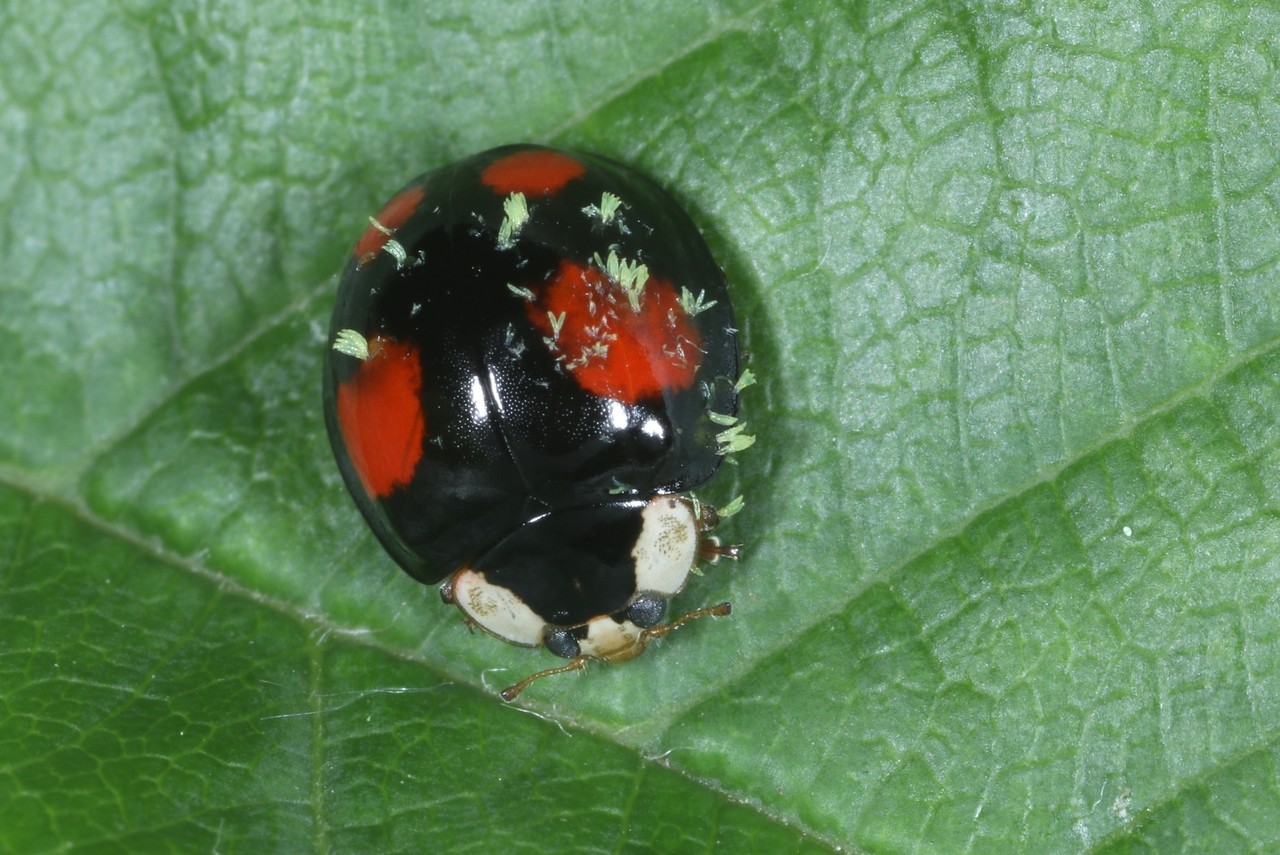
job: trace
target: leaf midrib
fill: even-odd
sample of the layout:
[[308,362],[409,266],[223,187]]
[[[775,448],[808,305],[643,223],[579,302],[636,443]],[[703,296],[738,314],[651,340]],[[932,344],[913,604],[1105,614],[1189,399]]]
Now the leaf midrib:
[[[472,681],[470,672],[453,671],[441,663],[429,661],[370,636],[367,632],[338,625],[327,620],[325,614],[303,611],[296,604],[262,593],[193,559],[178,554],[129,527],[109,521],[82,504],[57,497],[42,496],[21,481],[13,481],[0,472],[0,485],[31,496],[34,503],[63,511],[67,516],[105,536],[117,539],[159,565],[167,566],[211,584],[218,594],[239,598],[293,621],[307,631],[308,680],[312,688],[310,710],[293,715],[306,715],[313,718],[309,795],[299,804],[305,804],[315,820],[314,838],[320,851],[327,851],[328,824],[326,820],[324,784],[324,720],[327,710],[323,702],[324,663],[318,639],[337,636],[344,643],[421,667],[438,678],[437,683],[420,691],[432,691],[444,685],[454,685],[479,697],[475,703],[499,703],[492,693]],[[667,760],[667,755],[652,756],[639,745],[626,743],[613,738],[618,732],[591,722],[532,709],[512,706],[512,713],[532,713],[546,727],[555,727],[570,737],[577,733],[603,743],[610,744],[635,757],[642,775],[654,764],[688,782],[717,795],[728,805],[745,806],[772,823],[800,834],[837,852],[850,852],[845,843],[825,837],[793,819],[780,817],[746,793],[734,792]],[[168,656],[176,655],[180,639],[192,637],[214,610],[217,596],[204,605],[202,620],[187,628],[172,646]],[[139,687],[132,687],[122,703],[127,704],[138,697]],[[357,693],[363,695],[380,691],[373,689]]]
[[[843,612],[871,586],[886,584],[910,566],[946,543],[962,537],[980,518],[1044,485],[1055,483],[1065,471],[1119,443],[1126,443],[1145,427],[1199,398],[1211,402],[1213,389],[1234,374],[1280,353],[1280,334],[1228,361],[1195,384],[1185,387],[1128,422],[1102,434],[1067,457],[1046,467],[999,497],[978,504],[960,521],[919,544],[918,548],[869,576],[843,598],[782,634],[771,634],[769,643],[715,680],[702,682],[703,690],[663,709],[664,726],[654,733],[655,742],[713,696],[748,679],[751,672],[827,620]],[[0,471],[0,483],[64,512],[105,535],[121,541],[158,562],[208,581],[222,593],[244,599],[287,617],[307,629],[310,639],[335,634],[345,642],[423,667],[438,678],[484,695],[483,704],[495,701],[468,676],[354,629],[331,622],[324,614],[306,613],[296,604],[266,594],[188,557],[184,557],[130,526],[107,520],[78,500],[43,489],[8,471]],[[753,801],[691,774],[677,764],[664,763],[644,752],[644,746],[616,739],[619,732],[531,705],[530,711],[562,730],[578,732],[634,754],[641,764],[660,763],[676,774],[737,804],[748,803],[763,817],[835,849],[842,843],[824,838],[793,819],[781,819]],[[278,325],[306,312],[329,291],[318,289],[257,329],[222,357],[176,386],[148,412],[158,411],[192,382],[215,370]],[[1174,787],[1160,804],[1167,804],[1182,792],[1247,756],[1277,744],[1280,734],[1272,731]],[[315,656],[319,648],[310,641],[312,681],[323,680],[323,666]],[[314,763],[323,757],[323,723],[316,723]],[[147,421],[145,416],[99,452],[107,452]],[[312,809],[323,814],[323,804],[312,804]],[[1126,832],[1118,830],[1108,841]],[[317,719],[325,711],[316,707]],[[320,763],[311,772],[319,775]]]

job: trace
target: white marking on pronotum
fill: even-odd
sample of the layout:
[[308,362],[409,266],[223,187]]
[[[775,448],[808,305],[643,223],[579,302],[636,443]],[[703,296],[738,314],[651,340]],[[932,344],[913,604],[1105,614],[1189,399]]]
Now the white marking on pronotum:
[[631,554],[635,562],[637,589],[670,597],[682,590],[695,563],[698,550],[697,521],[691,504],[674,497],[664,496],[653,498],[641,512],[642,522],[641,531]]
[[512,192],[503,202],[504,219],[499,229],[497,244],[499,249],[509,249],[514,247],[514,243],[520,231],[529,219],[529,211],[524,193],[518,192]]
[[526,646],[537,646],[542,643],[545,621],[538,615],[515,593],[502,585],[489,582],[481,572],[466,568],[457,572],[453,578],[453,591],[454,601],[470,619],[490,633],[509,642]]
[[332,345],[332,349],[341,353],[364,361],[368,359],[370,355],[367,339],[360,333],[353,329],[343,329],[338,332]]

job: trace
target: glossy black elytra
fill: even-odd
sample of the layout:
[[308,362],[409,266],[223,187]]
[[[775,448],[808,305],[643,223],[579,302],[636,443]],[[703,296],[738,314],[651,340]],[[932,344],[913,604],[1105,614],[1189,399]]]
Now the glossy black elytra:
[[503,693],[510,700],[533,678],[582,667],[588,660],[623,661],[642,653],[649,641],[696,617],[729,613],[727,602],[661,624],[667,599],[681,591],[696,561],[738,554],[710,534],[722,514],[688,494],[713,476],[724,457],[752,444],[738,415],[738,394],[750,379],[740,374],[737,331],[724,275],[691,220],[671,196],[647,178],[605,158],[519,144],[485,152],[415,178],[371,218],[342,273],[324,374],[326,423],[339,468],[356,503],[386,550],[414,578],[433,585],[475,625],[515,645],[544,646],[570,663],[533,675]]

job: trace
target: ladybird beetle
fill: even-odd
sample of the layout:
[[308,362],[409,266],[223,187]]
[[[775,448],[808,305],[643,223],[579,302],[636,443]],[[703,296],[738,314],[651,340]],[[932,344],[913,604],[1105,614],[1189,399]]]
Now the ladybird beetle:
[[729,603],[700,608],[664,625],[667,599],[680,592],[698,561],[738,555],[711,534],[720,518],[741,507],[738,499],[719,512],[688,493],[711,478],[724,458],[753,442],[738,414],[739,393],[751,376],[741,373],[737,332],[724,274],[688,216],[668,193],[634,170],[604,158],[531,145],[513,145],[482,153],[417,177],[390,199],[360,236],[340,280],[324,373],[326,425],[343,480],[382,545],[408,574],[427,585],[441,582],[442,599],[462,610],[466,622],[512,644],[544,647],[570,662],[538,672],[502,692],[508,702],[539,677],[583,668],[592,659],[618,663],[639,655],[650,641],[699,616],[729,614]]

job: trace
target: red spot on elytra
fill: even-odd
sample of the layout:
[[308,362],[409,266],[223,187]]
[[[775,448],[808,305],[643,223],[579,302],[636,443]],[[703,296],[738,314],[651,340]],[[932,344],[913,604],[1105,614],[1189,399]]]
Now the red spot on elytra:
[[409,482],[422,456],[426,427],[419,396],[421,385],[421,365],[419,351],[414,345],[376,337],[369,341],[370,357],[361,363],[355,375],[340,385],[337,391],[337,414],[346,449],[367,493],[374,498],[382,498]]
[[[651,277],[644,285],[638,312],[633,309],[626,294],[599,269],[562,260],[557,271],[541,290],[537,300],[526,303],[530,320],[546,337],[555,339],[551,350],[582,387],[592,393],[632,404],[668,391],[690,388],[701,360],[701,336],[679,303],[672,283]],[[556,332],[549,313],[554,314],[561,328]]]
[[491,163],[484,170],[481,176],[482,182],[501,195],[519,192],[532,196],[544,196],[556,192],[568,183],[584,174],[587,168],[579,161],[562,153],[549,150],[535,149],[516,152]]
[[[419,185],[415,185],[400,192],[387,203],[374,219],[386,230],[393,232],[405,223],[418,207],[424,197],[425,188]],[[366,264],[383,248],[389,239],[389,235],[371,222],[358,241],[353,252],[359,266]]]

